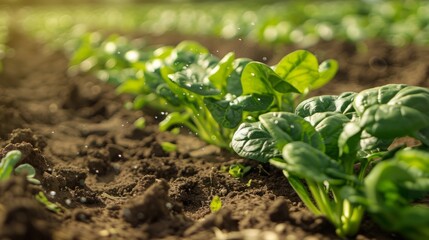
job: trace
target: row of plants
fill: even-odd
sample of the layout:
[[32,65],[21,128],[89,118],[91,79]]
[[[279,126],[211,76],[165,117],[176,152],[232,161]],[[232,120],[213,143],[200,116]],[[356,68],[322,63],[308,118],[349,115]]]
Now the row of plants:
[[338,65],[335,60],[326,60],[320,64],[314,55],[307,51],[301,50],[288,54],[274,67],[245,58],[236,58],[232,51],[220,59],[209,53],[207,49],[196,42],[184,41],[175,47],[165,46],[155,49],[141,50],[126,39],[115,34],[104,39],[100,38],[99,33],[89,33],[80,39],[71,58],[71,69],[76,70],[93,71],[100,79],[118,86],[117,92],[136,95],[132,108],[141,108],[147,105],[158,110],[166,115],[165,119],[160,123],[160,128],[163,132],[177,125],[185,126],[207,142],[228,149],[233,134],[239,124],[246,120],[256,119],[260,114],[271,111],[291,111],[294,106],[295,99],[306,95],[310,90],[321,87],[329,81],[337,71]]
[[160,6],[153,7],[141,23],[142,29],[160,33],[167,31],[179,31],[188,34],[200,34],[213,35],[225,38],[248,38],[263,43],[293,43],[303,46],[309,46],[321,40],[341,39],[355,42],[371,38],[383,38],[395,44],[400,45],[411,43],[428,44],[429,24],[428,18],[429,6],[427,2],[415,1],[407,1],[407,5],[400,1],[372,1],[359,0],[355,1],[293,1],[265,4],[261,6],[249,4],[243,6],[242,2],[238,2],[230,7],[225,11],[225,7],[221,4],[216,6],[208,5]]
[[[337,96],[327,95],[310,98],[300,103],[294,113],[286,112],[272,112],[260,115],[258,121],[241,124],[235,133],[231,145],[240,156],[264,162],[268,162],[278,168],[282,169],[289,182],[304,203],[313,214],[325,216],[336,228],[337,234],[342,237],[356,235],[365,212],[369,213],[373,220],[386,230],[397,232],[410,239],[424,239],[429,237],[427,226],[429,222],[429,207],[411,203],[424,197],[429,193],[429,118],[428,110],[429,98],[429,89],[420,87],[392,84],[365,90],[359,93],[347,92]],[[391,147],[396,138],[406,136],[418,139],[422,144],[413,148],[402,145]]]
[[[333,77],[337,69],[337,63],[331,59],[319,64],[315,56],[309,52],[302,50],[290,53],[273,67],[249,59],[237,58],[231,53],[218,60],[202,46],[194,42],[183,42],[175,47],[166,46],[149,50],[140,50],[123,37],[113,36],[100,40],[99,35],[89,34],[82,38],[71,59],[71,66],[82,70],[93,71],[101,78],[118,86],[117,92],[136,95],[132,108],[151,107],[168,114],[160,124],[160,129],[164,131],[176,126],[185,126],[206,142],[228,149],[232,148],[239,156],[267,163],[282,169],[289,182],[307,207],[316,215],[324,215],[335,227],[339,237],[355,236],[366,211],[381,226],[389,231],[397,232],[410,239],[423,239],[429,237],[429,232],[426,227],[429,222],[429,207],[413,203],[429,193],[429,115],[427,109],[429,102],[429,92],[427,88],[394,84],[365,90],[359,93],[347,92],[337,96],[318,96],[302,101],[303,97],[311,90],[322,86]],[[400,146],[392,147],[393,140],[407,136],[419,140],[421,145],[413,147]]]
[[[388,85],[363,91],[359,93],[344,93],[338,96],[319,96],[302,101],[308,92],[325,84],[336,74],[337,64],[333,59],[319,63],[315,56],[309,52],[300,50],[287,55],[273,67],[250,59],[236,58],[232,52],[220,59],[209,53],[206,48],[194,42],[183,42],[176,47],[168,46],[152,48],[116,35],[104,38],[98,33],[88,33],[80,38],[72,37],[74,33],[82,31],[82,25],[74,26],[70,32],[65,24],[62,32],[71,55],[71,71],[92,71],[101,79],[116,85],[118,93],[134,94],[136,99],[128,107],[138,109],[147,106],[158,110],[166,116],[160,124],[160,129],[165,131],[177,126],[185,126],[205,141],[236,152],[243,157],[269,163],[283,170],[289,182],[305,204],[314,214],[325,216],[335,227],[339,236],[343,237],[356,235],[363,216],[367,212],[377,223],[388,231],[397,232],[410,239],[424,239],[429,237],[426,227],[429,221],[429,208],[415,202],[426,196],[429,191],[429,117],[427,109],[429,101],[429,89],[403,85]],[[412,137],[420,141],[421,145],[413,147],[398,146],[392,147],[393,140],[404,136]],[[52,39],[56,34],[48,34],[48,38]],[[66,17],[71,25],[75,21]]]
[[6,49],[6,44],[8,33],[8,28],[7,30],[8,22],[8,15],[6,11],[1,11],[0,9],[0,72],[2,71],[3,67],[2,61],[4,58],[5,57],[7,48]]
[[251,2],[244,5],[240,2],[216,3],[169,4],[145,5],[124,5],[109,7],[101,6],[97,8],[81,6],[58,8],[40,7],[26,8],[20,11],[19,18],[30,28],[45,28],[41,37],[58,36],[58,42],[70,39],[63,36],[65,29],[71,29],[79,33],[83,28],[112,29],[120,29],[124,31],[134,31],[138,30],[160,34],[170,31],[192,34],[216,36],[224,38],[243,39],[249,39],[263,43],[277,44],[294,43],[305,47],[323,40],[340,39],[358,42],[365,39],[382,38],[396,45],[402,45],[410,43],[428,44],[429,35],[429,3],[422,1],[407,1],[407,5],[400,1],[372,1],[357,0],[353,1],[294,1],[266,4]]

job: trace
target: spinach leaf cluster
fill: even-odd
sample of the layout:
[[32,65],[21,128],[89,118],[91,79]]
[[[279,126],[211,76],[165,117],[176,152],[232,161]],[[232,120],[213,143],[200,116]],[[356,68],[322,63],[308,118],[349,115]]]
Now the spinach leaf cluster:
[[[314,214],[326,216],[335,227],[338,235],[343,237],[356,235],[365,210],[384,228],[397,232],[411,239],[423,239],[429,237],[429,231],[425,230],[429,220],[428,207],[410,205],[410,202],[429,194],[429,155],[428,151],[429,123],[429,89],[399,84],[391,84],[365,90],[359,93],[347,92],[337,96],[317,96],[304,101],[297,106],[295,113],[281,112],[270,112],[259,116],[259,121],[241,124],[233,137],[231,144],[233,149],[241,156],[263,162],[268,162],[282,170],[292,186],[306,205]],[[391,147],[394,140],[405,136],[413,137],[421,142],[421,146],[412,148],[403,146]]]
[[206,48],[195,42],[185,41],[175,47],[165,46],[155,49],[141,49],[134,46],[124,38],[117,36],[111,36],[104,40],[97,38],[92,33],[81,38],[71,59],[72,68],[95,71],[98,76],[118,86],[117,90],[121,93],[127,93],[135,95],[133,108],[151,107],[168,114],[160,124],[160,130],[165,131],[177,125],[185,126],[207,142],[225,148],[229,149],[232,136],[237,127],[243,122],[255,119],[261,114],[272,111],[293,111],[296,98],[324,85],[332,79],[338,68],[336,60],[326,60],[319,65],[317,58],[310,52],[303,50],[298,50],[287,55],[274,66],[269,66],[264,63],[245,58],[236,58],[235,54],[231,52],[220,59],[210,53]]

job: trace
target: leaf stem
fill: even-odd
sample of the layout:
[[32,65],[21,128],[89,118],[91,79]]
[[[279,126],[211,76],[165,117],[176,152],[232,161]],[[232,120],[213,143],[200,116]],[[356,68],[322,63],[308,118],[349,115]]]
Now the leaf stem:
[[[292,187],[298,195],[303,202],[311,212],[316,215],[321,215],[322,213],[312,201],[310,197],[308,192],[301,181],[295,177],[289,176],[288,179],[289,182]],[[287,173],[284,169],[284,174],[287,175]]]

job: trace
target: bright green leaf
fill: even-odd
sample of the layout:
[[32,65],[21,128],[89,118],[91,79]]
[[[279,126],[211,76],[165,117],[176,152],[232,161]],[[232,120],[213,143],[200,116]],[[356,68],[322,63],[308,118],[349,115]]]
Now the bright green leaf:
[[280,77],[280,78],[289,83],[297,89],[302,93],[311,88],[313,83],[315,83],[319,78],[319,67],[317,59],[313,54],[305,50],[298,50],[287,55],[275,66],[274,70]]

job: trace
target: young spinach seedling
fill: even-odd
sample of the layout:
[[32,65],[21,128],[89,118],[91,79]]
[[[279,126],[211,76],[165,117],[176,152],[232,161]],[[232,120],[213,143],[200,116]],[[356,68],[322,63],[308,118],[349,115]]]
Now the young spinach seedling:
[[229,167],[228,173],[235,178],[243,178],[245,174],[247,174],[251,169],[251,167],[250,166],[246,166],[242,164],[238,163],[239,164],[234,164]]
[[169,142],[161,142],[161,144],[160,144],[163,150],[168,153],[173,152],[177,150],[177,145]]
[[219,196],[215,195],[212,199],[210,203],[210,209],[212,213],[216,212],[220,210],[222,206],[222,202]]
[[[412,154],[408,151],[388,148],[396,137],[409,136],[419,139],[424,147],[429,147],[429,112],[427,107],[429,103],[429,90],[425,88],[392,84],[363,91],[359,93],[345,93],[338,96],[320,96],[308,99],[297,106],[295,113],[275,112],[259,115],[259,122],[245,123],[241,124],[235,133],[231,144],[232,148],[241,156],[264,162],[268,162],[278,168],[282,169],[289,182],[307,207],[316,215],[324,215],[336,228],[337,234],[341,237],[353,236],[357,232],[366,208],[378,221],[389,220],[384,227],[416,239],[424,239],[429,236],[428,232],[418,230],[408,231],[413,228],[404,221],[412,221],[413,216],[419,216],[418,211],[409,205],[410,201],[429,193],[429,154]],[[387,159],[395,154],[405,160],[400,163],[387,163]],[[417,227],[427,223],[427,217],[423,217],[414,223]],[[407,210],[390,213],[402,207]],[[408,219],[399,222],[396,217]],[[421,212],[429,212],[426,208]]]
[[0,181],[9,179],[9,178],[14,171],[19,174],[22,173],[26,174],[26,177],[28,181],[34,184],[40,184],[40,181],[34,178],[34,177],[36,173],[35,169],[31,165],[26,163],[22,164],[15,168],[15,167],[21,159],[22,157],[22,153],[18,150],[12,150],[7,153],[5,157],[1,159],[0,166]]

